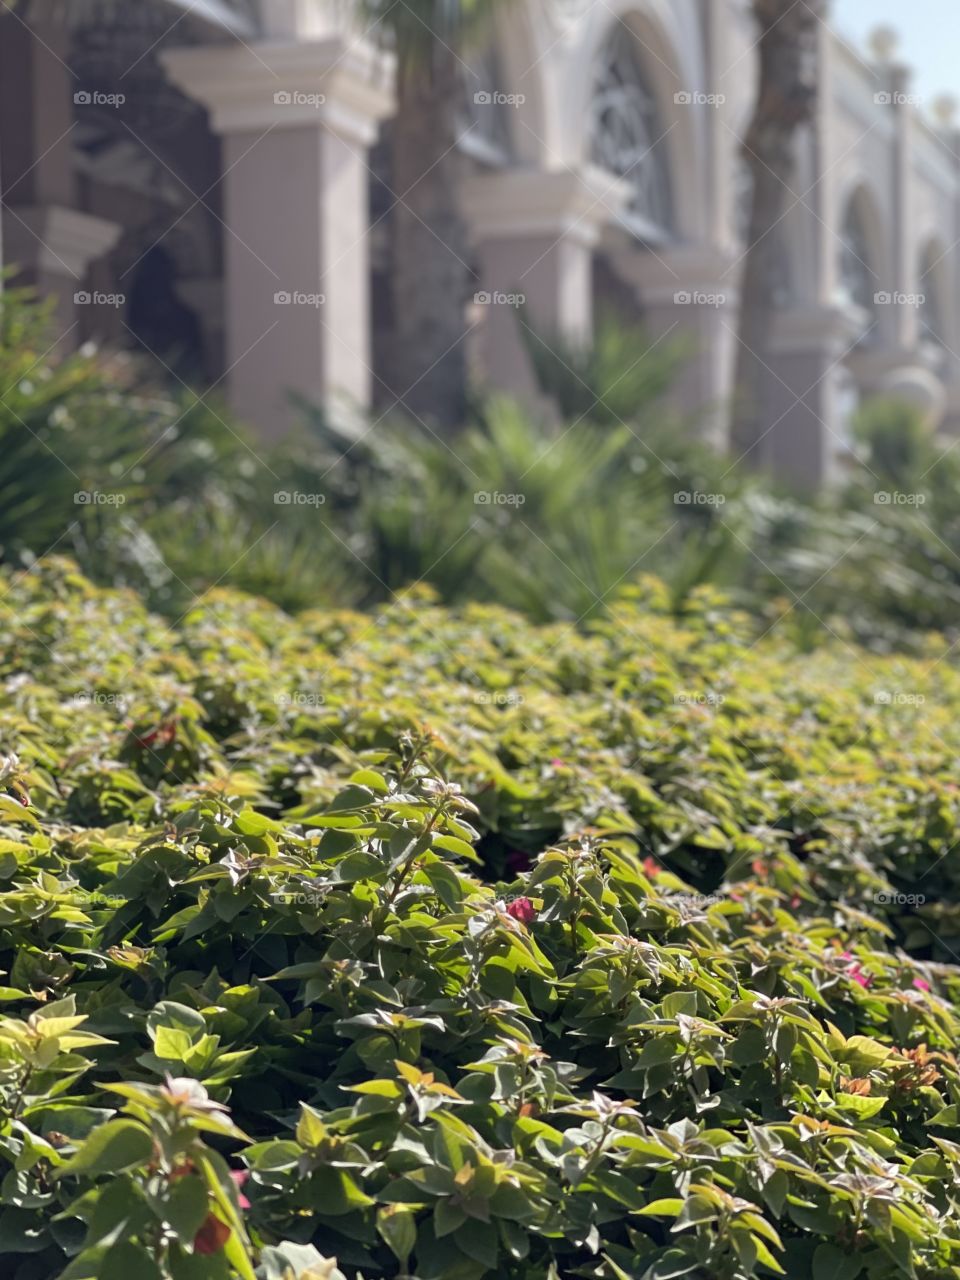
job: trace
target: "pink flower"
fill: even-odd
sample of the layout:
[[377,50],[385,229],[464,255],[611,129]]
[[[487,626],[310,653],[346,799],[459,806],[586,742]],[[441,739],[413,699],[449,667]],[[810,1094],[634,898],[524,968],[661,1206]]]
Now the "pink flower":
[[931,984],[923,978],[917,977],[912,980],[912,986],[919,991],[927,992],[931,992]]
[[248,1180],[249,1174],[247,1170],[230,1170],[230,1176],[238,1190],[238,1203],[240,1208],[247,1209],[251,1207],[249,1201],[242,1191],[243,1187]]
[[528,924],[536,918],[536,910],[530,899],[525,897],[521,897],[508,904],[506,910],[508,915],[524,924]]
[[856,963],[848,968],[847,973],[850,978],[864,989],[869,988],[873,981],[872,975],[865,973],[857,962]]
[[553,758],[550,762],[551,767],[556,768],[562,768],[566,767],[566,762],[561,758]]

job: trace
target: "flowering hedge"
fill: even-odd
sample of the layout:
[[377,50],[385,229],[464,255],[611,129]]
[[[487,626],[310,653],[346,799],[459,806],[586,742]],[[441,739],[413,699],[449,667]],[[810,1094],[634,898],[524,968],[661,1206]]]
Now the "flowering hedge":
[[960,1277],[960,1183],[956,854],[959,678],[932,639],[929,659],[878,658],[837,645],[801,659],[770,637],[751,645],[744,622],[704,595],[680,624],[667,619],[657,583],[647,583],[586,632],[560,625],[539,629],[492,607],[446,611],[414,593],[378,616],[308,613],[295,621],[256,600],[214,592],[169,630],[128,594],[96,590],[62,562],[2,582],[0,895],[0,1269],[16,1280],[253,1280],[415,1276],[423,1280],[795,1276],[823,1280]]

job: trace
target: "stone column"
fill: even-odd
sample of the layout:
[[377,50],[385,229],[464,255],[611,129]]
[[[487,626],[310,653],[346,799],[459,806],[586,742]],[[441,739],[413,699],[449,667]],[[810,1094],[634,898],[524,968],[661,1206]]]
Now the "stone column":
[[954,190],[952,198],[952,232],[950,238],[952,247],[947,256],[945,273],[948,283],[940,302],[945,311],[949,346],[944,361],[944,375],[946,386],[946,400],[944,421],[942,427],[944,433],[953,437],[960,436],[960,352],[957,347],[960,334],[960,252],[957,247],[960,242],[960,129],[956,125],[957,101],[945,96],[936,105],[944,144],[951,156],[954,175]]
[[895,65],[889,68],[891,108],[895,113],[894,170],[892,198],[894,238],[893,253],[895,288],[892,322],[889,327],[895,345],[906,351],[915,349],[919,338],[919,313],[917,307],[904,300],[917,292],[918,265],[916,259],[918,248],[914,232],[913,195],[914,191],[911,143],[916,107],[910,93],[910,73],[906,67]]
[[603,227],[615,218],[629,196],[622,181],[592,166],[580,172],[515,169],[473,176],[465,182],[464,203],[479,266],[479,288],[475,296],[474,319],[479,329],[479,370],[499,388],[536,401],[536,386],[524,340],[538,341],[519,327],[525,322],[548,344],[555,336],[567,343],[589,343],[593,332],[593,253]]
[[296,416],[288,398],[292,392],[323,405],[369,406],[372,392],[367,151],[375,139],[379,122],[392,111],[392,60],[362,41],[333,36],[308,42],[196,47],[171,50],[162,56],[173,82],[209,109],[212,129],[223,137],[223,179],[227,391],[235,412],[270,435],[279,435]]
[[766,397],[769,426],[760,449],[764,463],[797,489],[817,489],[838,475],[848,446],[839,429],[843,416],[841,398],[851,379],[845,358],[857,334],[843,308],[813,306],[779,313],[772,335]]
[[642,315],[642,326],[651,343],[658,340],[658,351],[676,347],[686,361],[668,397],[668,404],[683,416],[702,439],[719,447],[725,445],[727,412],[734,364],[738,309],[736,274],[729,270],[734,255],[708,246],[673,246],[645,251],[632,245],[612,257],[619,274],[634,287]]
[[842,169],[837,152],[839,144],[836,121],[840,108],[837,98],[839,73],[836,43],[838,38],[832,26],[823,21],[817,29],[818,88],[811,139],[811,172],[809,182],[811,189],[806,201],[818,221],[814,230],[815,252],[815,270],[809,293],[821,304],[832,305],[839,289],[839,243],[837,238],[843,213],[839,206],[838,187]]

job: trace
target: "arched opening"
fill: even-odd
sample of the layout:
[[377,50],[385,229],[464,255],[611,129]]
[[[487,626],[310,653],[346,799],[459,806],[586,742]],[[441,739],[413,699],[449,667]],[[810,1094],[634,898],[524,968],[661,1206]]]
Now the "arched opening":
[[883,289],[882,271],[883,253],[878,219],[867,191],[861,185],[847,199],[840,225],[840,242],[838,248],[838,288],[840,305],[847,309],[859,335],[858,345],[872,345],[879,339],[877,305],[889,300]]
[[599,49],[595,65],[589,108],[589,159],[626,182],[631,193],[627,214],[627,227],[639,238],[649,243],[661,243],[672,238],[675,218],[675,208],[665,127],[651,76],[647,74],[641,45],[624,23],[618,23]]

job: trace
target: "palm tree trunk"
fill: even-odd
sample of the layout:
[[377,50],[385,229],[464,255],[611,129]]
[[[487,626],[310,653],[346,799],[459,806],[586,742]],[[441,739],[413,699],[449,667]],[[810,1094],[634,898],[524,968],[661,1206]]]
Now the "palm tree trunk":
[[769,363],[769,338],[773,321],[776,245],[775,229],[786,210],[795,163],[795,137],[799,128],[812,120],[818,91],[817,27],[825,19],[827,0],[753,0],[753,14],[759,33],[759,81],[754,113],[742,146],[753,180],[753,197],[741,286],[734,415],[730,441],[735,454],[754,467],[762,462],[761,443],[765,432],[764,395]]
[[391,211],[391,284],[393,323],[389,376],[391,393],[411,412],[448,430],[463,423],[466,401],[466,305],[471,279],[467,235],[458,200],[460,156],[456,144],[463,92],[458,60],[448,45],[437,38],[423,54],[407,57],[399,50],[397,113],[392,123],[391,183],[395,201]]

